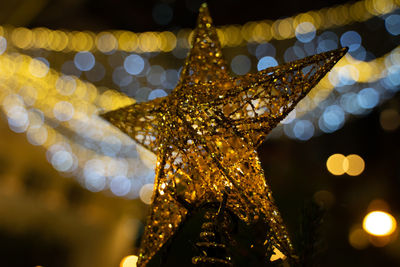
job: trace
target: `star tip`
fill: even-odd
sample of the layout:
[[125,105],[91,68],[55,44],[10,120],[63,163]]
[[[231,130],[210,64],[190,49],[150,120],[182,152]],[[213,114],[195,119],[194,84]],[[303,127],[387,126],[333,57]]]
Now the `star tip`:
[[[212,19],[209,12],[208,6],[206,2],[205,2],[200,6],[199,11],[197,23],[197,26],[201,28],[202,27],[205,25],[210,25],[212,24]],[[210,26],[206,26],[208,27]]]
[[203,13],[208,12],[208,6],[207,2],[203,2],[200,7],[199,9],[199,13]]

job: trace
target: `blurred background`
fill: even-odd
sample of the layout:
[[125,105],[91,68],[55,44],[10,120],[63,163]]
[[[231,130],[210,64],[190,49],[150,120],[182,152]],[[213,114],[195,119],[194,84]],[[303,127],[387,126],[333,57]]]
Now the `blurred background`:
[[[177,83],[180,70],[190,46],[191,31],[195,25],[198,8],[202,1],[192,0],[131,1],[79,0],[16,0],[0,2],[0,227],[0,259],[2,266],[135,266],[135,257],[150,203],[154,178],[155,157],[98,117],[100,113],[130,104],[168,95]],[[349,52],[321,82],[269,136],[259,150],[261,161],[279,207],[295,243],[301,240],[300,233],[301,210],[312,201],[326,210],[318,235],[319,265],[324,266],[400,266],[400,241],[397,227],[400,217],[400,44],[400,0],[334,1],[288,0],[280,1],[209,1],[209,9],[217,27],[224,55],[233,75],[241,75],[344,46],[349,46]]]

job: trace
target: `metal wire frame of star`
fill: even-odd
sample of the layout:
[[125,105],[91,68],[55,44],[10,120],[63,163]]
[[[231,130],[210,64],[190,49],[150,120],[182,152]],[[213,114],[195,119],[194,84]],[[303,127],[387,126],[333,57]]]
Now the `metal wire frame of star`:
[[[106,51],[107,43],[97,42],[104,45],[103,50],[83,52],[79,49],[68,49],[61,53],[42,53],[50,48],[37,49],[35,38],[43,37],[43,29],[34,30],[1,28],[0,47],[0,62],[2,85],[1,96],[2,106],[12,130],[26,133],[29,143],[46,147],[49,160],[57,170],[68,175],[76,176],[83,186],[93,191],[110,190],[113,194],[130,198],[140,198],[145,202],[149,202],[154,174],[155,157],[97,119],[95,114],[133,103],[132,99],[98,84],[114,87],[132,96],[132,89],[136,99],[142,101],[165,95],[176,85],[181,60],[174,58],[185,56],[189,31],[176,36],[178,47],[170,53],[150,54],[135,53],[127,54],[122,51]],[[363,115],[393,95],[399,89],[400,57],[400,48],[396,48],[382,57],[367,61],[368,54],[360,39],[358,43],[350,43],[350,52],[324,80],[295,109],[275,132],[278,136],[283,132],[289,137],[304,141],[322,132],[329,133],[340,129],[349,117]],[[322,32],[318,37],[316,30],[336,27],[344,24],[318,24],[319,19],[326,10],[308,12],[291,18],[296,25],[302,24],[305,30],[313,28],[306,22],[314,24],[315,31],[299,34],[296,43],[284,51],[288,58],[296,59],[300,50],[300,56],[323,51],[338,44],[338,36],[334,31]],[[361,1],[350,5],[336,7],[329,14],[345,10],[349,17],[341,22],[366,21],[372,17],[386,14],[382,22],[390,34],[397,35],[390,23],[397,17],[396,1]],[[248,46],[237,50],[240,54],[232,58],[231,69],[235,66],[234,62],[243,59],[260,69],[271,63],[276,64],[276,46],[255,35],[249,39],[242,39]],[[70,45],[85,37],[79,31],[72,34],[56,31],[68,39],[47,39]],[[16,43],[19,37],[28,41],[26,46]],[[154,77],[164,77],[159,84],[153,84]],[[287,22],[269,22],[276,27]],[[226,26],[224,35],[234,28]],[[355,7],[360,7],[360,14],[354,13]],[[107,35],[102,34],[100,40],[107,40]],[[252,23],[255,30],[262,27]],[[350,37],[358,37],[350,30]],[[162,65],[175,60],[173,65]],[[291,36],[302,33],[300,29]],[[93,38],[94,47],[97,39]],[[313,45],[314,49],[306,50]],[[160,90],[160,86],[168,90]],[[227,43],[226,47],[233,46]]]

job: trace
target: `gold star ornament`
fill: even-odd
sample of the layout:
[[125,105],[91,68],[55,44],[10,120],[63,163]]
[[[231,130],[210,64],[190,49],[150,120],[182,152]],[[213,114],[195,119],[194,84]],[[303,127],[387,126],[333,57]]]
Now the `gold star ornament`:
[[226,193],[226,207],[241,220],[249,224],[262,220],[269,225],[270,233],[266,239],[266,243],[270,248],[277,249],[287,256],[293,256],[293,248],[281,217],[272,197],[271,189],[267,184],[256,150],[268,134],[325,75],[348,50],[344,48],[320,54],[244,76],[232,77],[228,74],[227,66],[222,56],[220,43],[206,5],[202,4],[197,24],[193,34],[192,47],[181,73],[178,85],[168,96],[143,103],[134,104],[102,115],[106,119],[141,145],[157,155],[156,175],[150,213],[140,247],[138,266],[144,266],[176,232],[191,208],[195,208],[209,202],[221,202]]

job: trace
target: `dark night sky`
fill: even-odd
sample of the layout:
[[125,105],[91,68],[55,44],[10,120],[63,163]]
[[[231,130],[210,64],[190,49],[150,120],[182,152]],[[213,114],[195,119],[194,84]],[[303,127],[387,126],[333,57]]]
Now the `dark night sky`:
[[[83,30],[125,29],[137,32],[148,31],[168,30],[176,28],[190,28],[194,26],[198,7],[203,1],[195,0],[134,1],[130,0],[75,0],[71,1],[63,0],[57,1],[49,1],[37,15],[32,20],[29,24],[30,27],[34,27],[43,26],[51,28],[59,28]],[[301,1],[293,0],[275,1],[241,0],[215,0],[209,2],[209,7],[211,12],[214,16],[216,25],[235,24],[243,24],[249,21],[256,20],[270,19],[273,20],[293,15],[311,10],[324,8],[344,3],[350,1],[340,0],[324,0],[326,1],[306,0]],[[152,10],[155,5],[161,3],[169,5],[173,11],[173,17],[170,23],[164,26],[157,25],[152,16]]]

